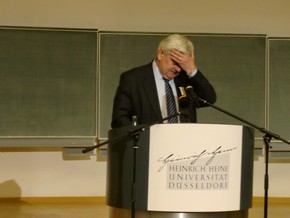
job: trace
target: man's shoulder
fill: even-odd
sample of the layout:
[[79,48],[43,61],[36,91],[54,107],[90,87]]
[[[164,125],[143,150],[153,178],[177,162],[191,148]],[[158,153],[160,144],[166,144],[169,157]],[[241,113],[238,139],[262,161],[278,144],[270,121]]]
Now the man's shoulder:
[[135,67],[128,70],[123,73],[122,72],[122,76],[130,77],[133,76],[140,76],[140,74],[142,75],[143,73],[150,72],[150,71],[153,72],[152,66],[152,62],[148,63],[147,64]]

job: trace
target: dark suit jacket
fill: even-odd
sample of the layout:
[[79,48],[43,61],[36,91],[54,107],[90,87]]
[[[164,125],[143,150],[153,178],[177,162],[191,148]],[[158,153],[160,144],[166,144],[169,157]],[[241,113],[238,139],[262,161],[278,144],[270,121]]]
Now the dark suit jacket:
[[[111,127],[114,128],[124,126],[132,125],[132,116],[135,115],[137,116],[138,125],[151,123],[162,119],[162,118],[154,76],[152,66],[152,61],[148,64],[135,68],[123,73],[120,78],[120,82],[115,95],[114,102]],[[214,89],[212,86],[199,70],[194,77],[188,78],[185,72],[181,72],[178,76],[174,78],[175,84],[177,87],[182,86],[191,85],[199,97],[213,104],[216,100],[216,94]],[[188,115],[191,122],[196,122],[196,105],[192,102],[190,102],[189,106],[184,109]],[[188,118],[180,117],[182,122],[188,122]],[[200,105],[202,108],[204,105]]]

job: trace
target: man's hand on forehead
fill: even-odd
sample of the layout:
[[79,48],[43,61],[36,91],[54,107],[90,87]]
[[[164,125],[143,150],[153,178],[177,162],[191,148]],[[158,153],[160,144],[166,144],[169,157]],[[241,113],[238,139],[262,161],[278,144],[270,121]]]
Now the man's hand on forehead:
[[195,69],[196,69],[196,66],[194,60],[194,55],[193,50],[191,55],[181,52],[177,50],[171,50],[170,55],[172,60],[185,71],[189,74]]

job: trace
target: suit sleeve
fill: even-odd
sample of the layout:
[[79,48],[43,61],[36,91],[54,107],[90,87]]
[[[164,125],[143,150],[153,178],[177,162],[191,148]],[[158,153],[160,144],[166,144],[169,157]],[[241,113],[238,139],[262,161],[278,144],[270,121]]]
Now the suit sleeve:
[[114,99],[113,108],[112,118],[111,127],[114,128],[131,125],[132,113],[133,108],[131,96],[132,96],[131,91],[130,85],[130,81],[126,76],[126,74],[122,74],[120,78],[119,85],[117,89],[116,94]]
[[[189,79],[189,84],[193,86],[194,90],[199,97],[203,99],[212,104],[214,104],[215,103],[217,98],[216,93],[213,87],[204,75],[199,71],[198,71],[194,77],[190,78]],[[202,106],[206,106],[204,105],[199,105]]]

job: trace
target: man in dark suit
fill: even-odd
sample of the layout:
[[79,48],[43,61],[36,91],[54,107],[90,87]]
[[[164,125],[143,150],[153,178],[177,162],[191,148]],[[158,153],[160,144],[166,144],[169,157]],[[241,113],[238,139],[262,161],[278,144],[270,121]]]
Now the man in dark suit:
[[[111,127],[114,128],[124,126],[132,125],[132,117],[136,115],[138,124],[148,124],[160,120],[168,115],[166,104],[165,84],[164,80],[168,80],[174,95],[177,111],[182,111],[187,116],[180,116],[177,122],[196,122],[196,102],[190,101],[185,95],[184,88],[188,86],[192,86],[195,93],[201,98],[213,104],[216,100],[216,94],[214,89],[207,79],[196,67],[194,55],[194,48],[192,42],[184,36],[178,34],[174,34],[162,39],[158,47],[156,58],[148,64],[135,68],[123,73],[120,78],[120,82],[115,95],[114,102]],[[203,107],[207,105],[199,104],[198,107]]]

